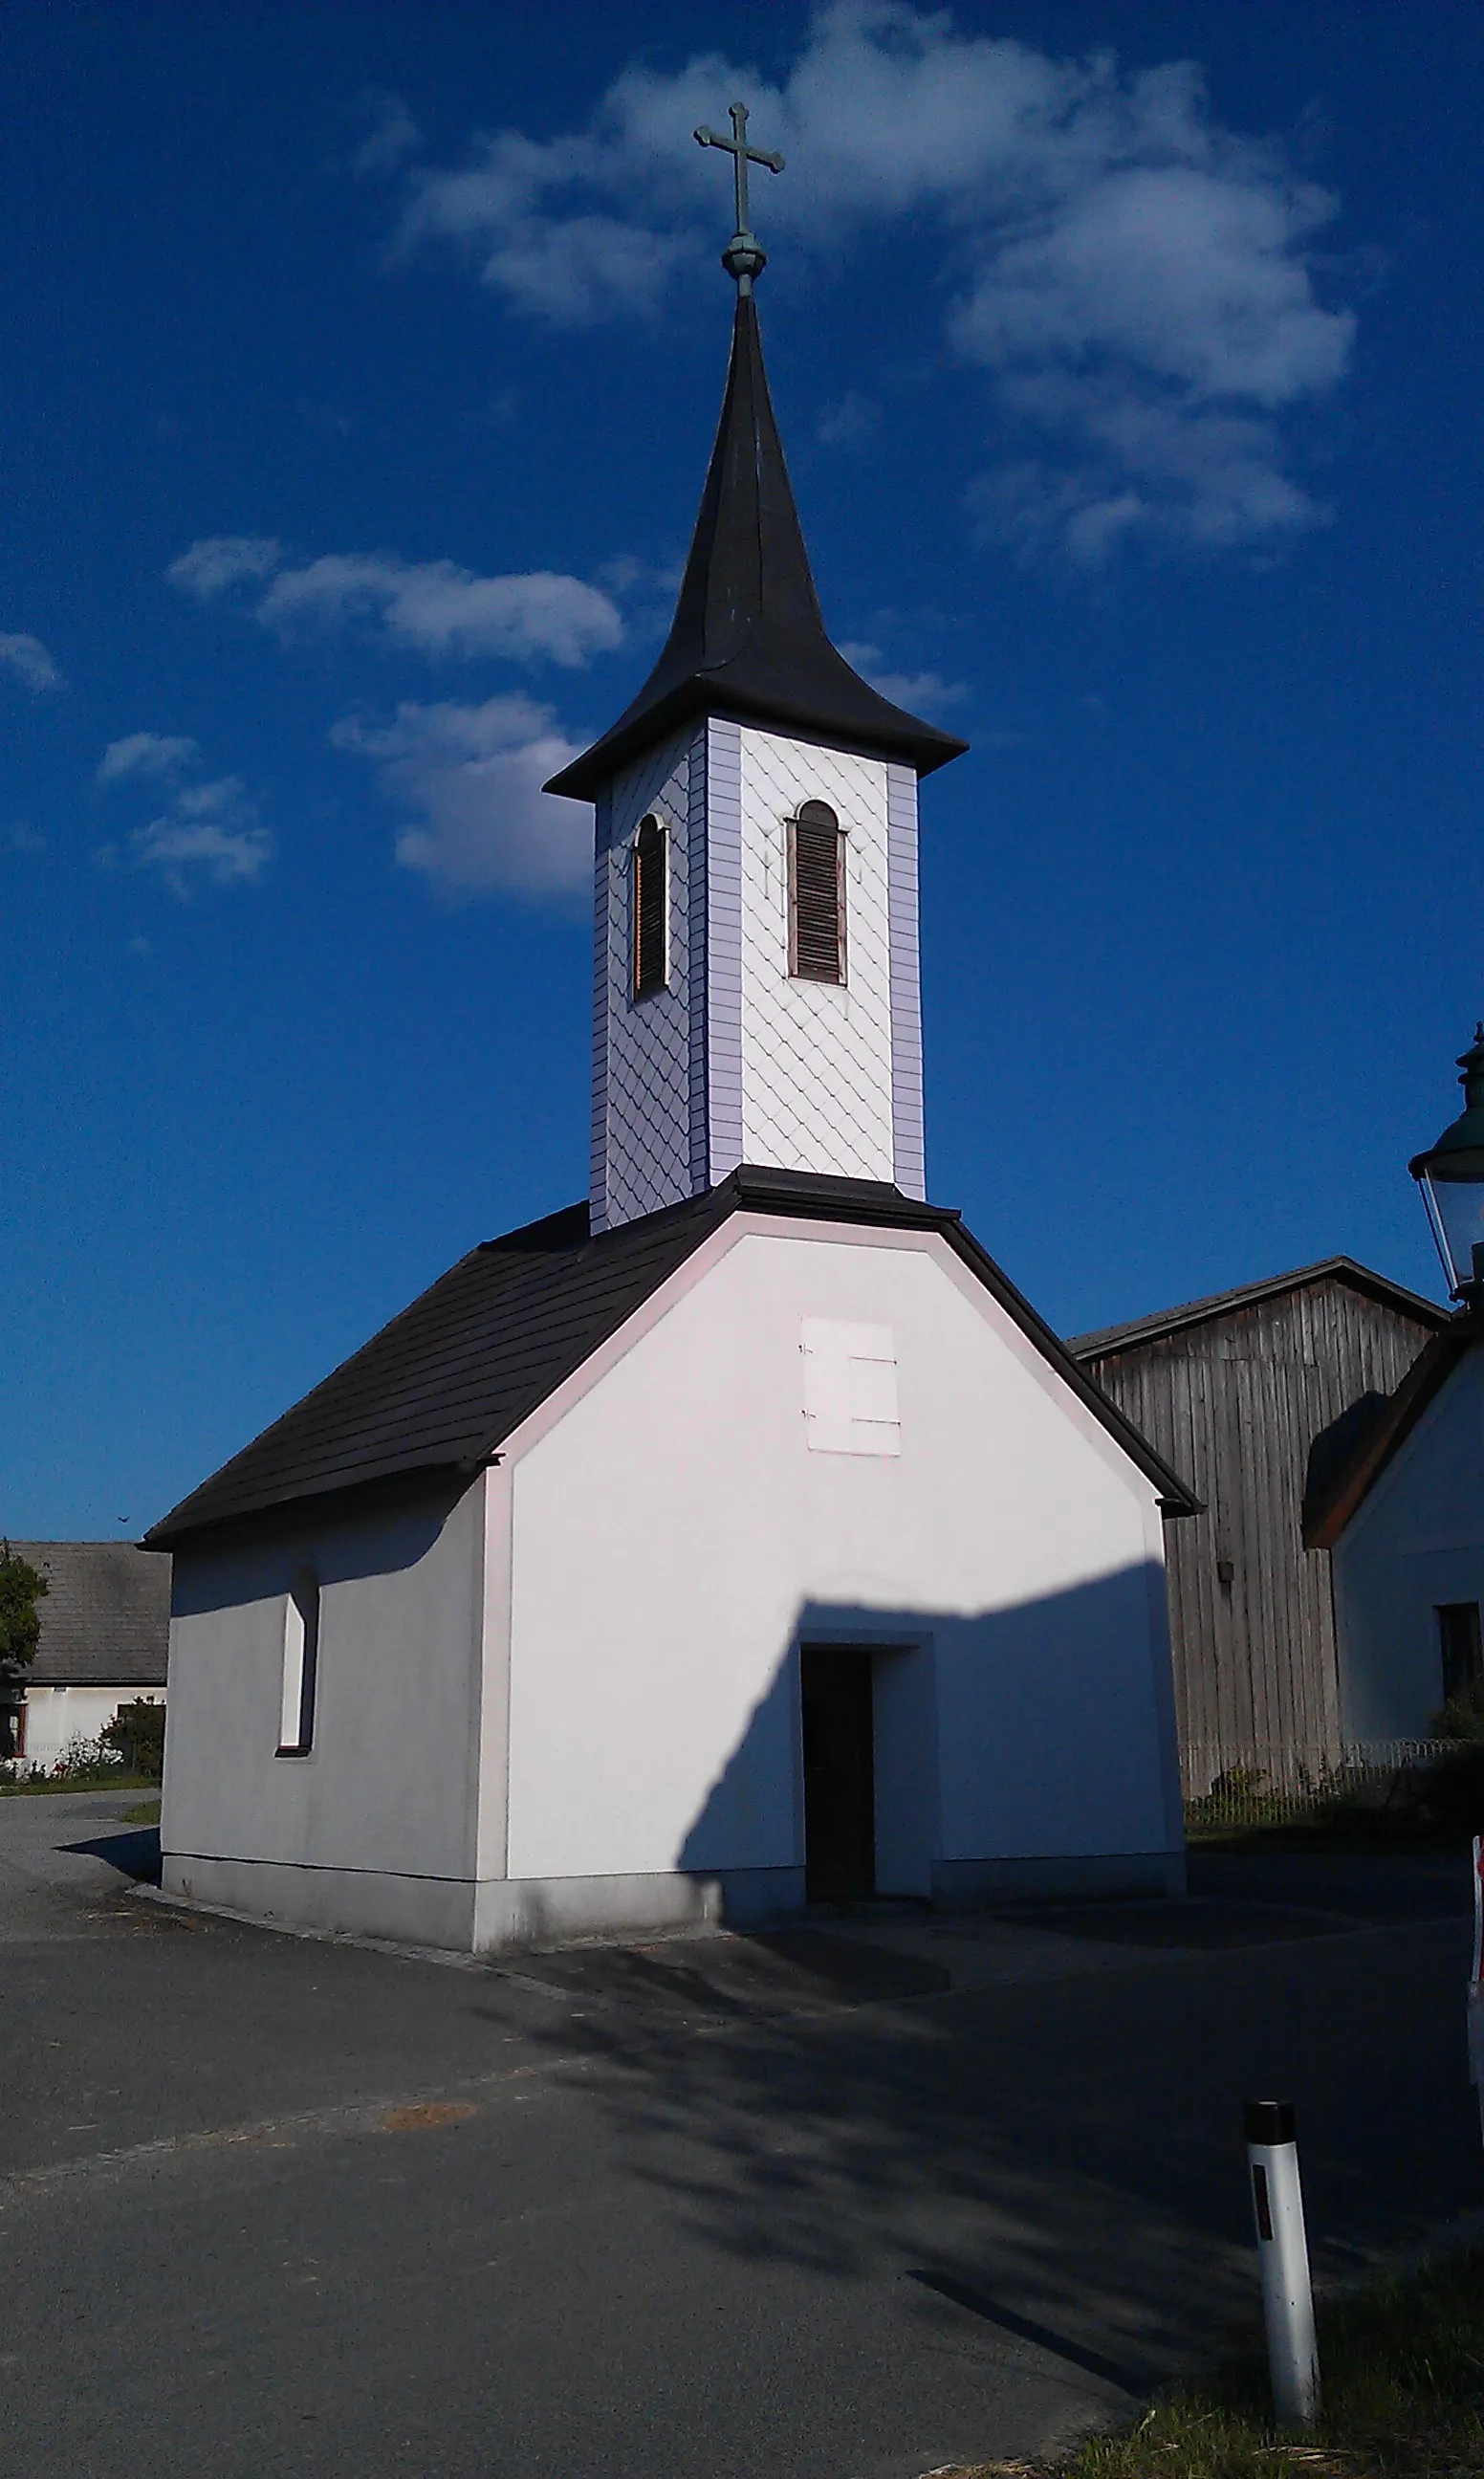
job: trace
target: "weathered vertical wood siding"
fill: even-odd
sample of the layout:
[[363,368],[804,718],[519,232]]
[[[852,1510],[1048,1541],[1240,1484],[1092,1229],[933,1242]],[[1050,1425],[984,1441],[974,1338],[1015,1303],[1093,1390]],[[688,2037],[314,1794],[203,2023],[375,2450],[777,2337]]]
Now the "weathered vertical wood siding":
[[1212,1749],[1229,1762],[1247,1754],[1272,1772],[1275,1757],[1315,1765],[1339,1753],[1341,1719],[1329,1554],[1302,1546],[1301,1513],[1315,1443],[1359,1405],[1394,1390],[1436,1325],[1331,1277],[1257,1298],[1142,1340],[1097,1337],[1073,1346],[1085,1368],[1205,1502],[1204,1514],[1166,1526],[1167,1575],[1178,1715],[1189,1794],[1206,1789]]

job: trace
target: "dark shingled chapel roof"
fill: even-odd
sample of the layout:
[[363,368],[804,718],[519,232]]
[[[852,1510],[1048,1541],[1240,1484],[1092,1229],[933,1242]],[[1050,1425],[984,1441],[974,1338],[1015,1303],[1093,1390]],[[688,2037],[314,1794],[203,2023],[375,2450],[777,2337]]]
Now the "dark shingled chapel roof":
[[422,1473],[471,1474],[494,1459],[502,1443],[666,1282],[715,1229],[739,1211],[939,1233],[1156,1488],[1170,1514],[1198,1511],[1190,1491],[1092,1383],[952,1212],[915,1203],[889,1185],[743,1167],[709,1191],[604,1234],[590,1235],[587,1206],[576,1206],[474,1249],[324,1381],[151,1529],[146,1546],[166,1547],[207,1528],[376,1482]]
[[622,764],[704,712],[773,726],[906,762],[923,776],[964,752],[968,744],[890,703],[854,671],[827,637],[765,375],[755,298],[738,296],[726,398],[670,637],[649,679],[620,719],[593,747],[550,779],[546,790],[591,801]]

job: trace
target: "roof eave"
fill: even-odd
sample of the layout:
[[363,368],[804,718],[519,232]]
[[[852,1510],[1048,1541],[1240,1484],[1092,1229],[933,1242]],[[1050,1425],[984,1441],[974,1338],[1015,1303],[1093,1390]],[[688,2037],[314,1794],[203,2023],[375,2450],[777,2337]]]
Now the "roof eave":
[[147,1533],[137,1546],[144,1549],[176,1551],[183,1543],[255,1527],[267,1518],[300,1509],[313,1510],[319,1517],[342,1503],[364,1503],[369,1491],[394,1492],[418,1485],[429,1490],[437,1484],[470,1480],[497,1458],[493,1450],[481,1449],[457,1458],[442,1457],[374,1466],[353,1480],[342,1474],[326,1480],[323,1487],[297,1489],[291,1495],[269,1490],[220,1511],[192,1516],[192,1497],[183,1501]]
[[652,705],[624,718],[589,749],[548,780],[543,787],[548,794],[592,802],[624,765],[697,716],[704,715],[766,728],[770,724],[866,754],[909,764],[920,779],[967,752],[968,742],[904,714],[901,730],[885,719],[879,732],[856,720],[832,716],[806,703],[794,708],[776,699],[752,695],[743,687],[719,684],[699,675],[678,684]]
[[1303,1517],[1302,1537],[1305,1548],[1331,1550],[1467,1352],[1484,1345],[1484,1323],[1459,1321],[1433,1336],[1402,1379],[1376,1424],[1332,1482],[1322,1500]]
[[1090,1379],[1074,1355],[955,1215],[955,1227],[946,1236],[1075,1393],[1155,1487],[1161,1514],[1177,1520],[1204,1513],[1204,1502],[1159,1454],[1118,1406]]
[[1456,1313],[1413,1291],[1343,1254],[1279,1275],[1068,1339],[1067,1349],[1081,1362],[1103,1359],[1164,1340],[1174,1334],[1313,1286],[1323,1280],[1343,1281],[1360,1292],[1443,1333],[1455,1321]]

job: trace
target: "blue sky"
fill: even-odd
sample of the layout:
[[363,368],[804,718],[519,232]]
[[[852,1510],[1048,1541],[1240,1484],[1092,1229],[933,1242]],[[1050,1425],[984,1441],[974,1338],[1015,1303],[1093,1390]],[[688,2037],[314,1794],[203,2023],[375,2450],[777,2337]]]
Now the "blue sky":
[[930,1178],[1056,1325],[1072,1332],[1343,1249],[1432,1292],[1437,1269],[1404,1161],[1452,1114],[1451,1061],[1484,1005],[1478,851],[1481,18],[1466,4],[901,6],[460,6],[55,7],[6,12],[0,664],[5,1103],[0,1527],[23,1537],[137,1533],[474,1242],[583,1192],[589,1029],[584,812],[536,787],[627,701],[661,640],[721,398],[731,300],[715,257],[730,227],[726,171],[689,135],[741,91],[788,171],[755,179],[769,369],[830,627],[862,668],[974,744],[923,796],[923,901]]

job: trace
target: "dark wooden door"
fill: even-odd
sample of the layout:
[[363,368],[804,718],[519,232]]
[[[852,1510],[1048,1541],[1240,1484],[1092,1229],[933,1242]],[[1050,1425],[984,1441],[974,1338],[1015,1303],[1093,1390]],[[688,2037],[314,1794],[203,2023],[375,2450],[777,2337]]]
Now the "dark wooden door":
[[873,1728],[871,1659],[866,1651],[832,1647],[813,1647],[802,1651],[802,1686],[806,1882],[807,1899],[824,1902],[867,1898],[875,1892]]

